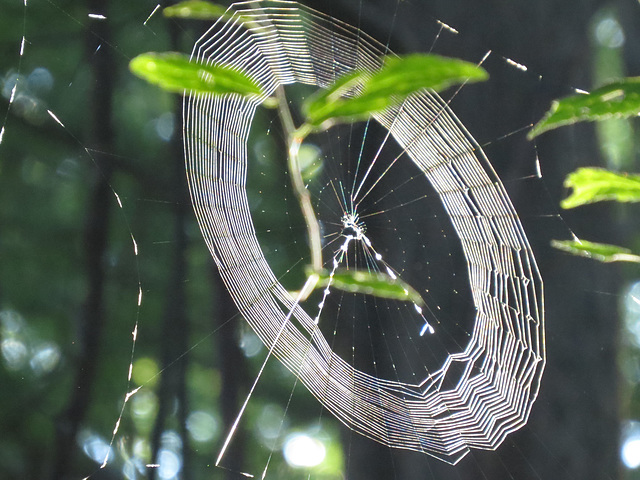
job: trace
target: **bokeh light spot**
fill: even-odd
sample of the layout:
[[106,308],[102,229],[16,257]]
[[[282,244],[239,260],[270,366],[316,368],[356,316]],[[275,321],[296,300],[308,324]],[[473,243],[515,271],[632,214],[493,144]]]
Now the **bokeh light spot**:
[[182,462],[180,456],[174,451],[167,449],[160,449],[158,456],[158,476],[165,480],[176,478],[182,467]]
[[619,48],[625,43],[625,37],[621,26],[617,20],[611,17],[607,17],[598,22],[595,31],[595,37],[600,45],[610,48]]
[[259,338],[253,332],[249,330],[245,330],[242,334],[239,343],[239,345],[243,352],[246,357],[252,357],[258,354],[262,350],[263,345]]
[[154,122],[156,132],[159,138],[165,141],[169,141],[173,136],[175,128],[175,122],[173,113],[167,112],[159,116]]
[[109,461],[113,459],[113,452],[109,445],[109,443],[100,436],[90,432],[85,431],[80,434],[78,438],[84,452],[87,456],[97,463],[103,463],[108,454]]
[[290,466],[298,468],[310,467],[314,467],[322,463],[326,456],[326,449],[323,443],[316,439],[306,434],[297,433],[289,436],[286,440],[283,449],[285,459]]
[[20,340],[13,338],[7,338],[9,339],[4,339],[0,345],[0,349],[2,353],[2,357],[8,370],[18,370],[22,368],[26,362],[28,354],[27,346]]
[[30,362],[30,367],[35,374],[39,376],[52,372],[59,364],[61,357],[61,352],[57,345],[48,342],[40,345],[34,349]]
[[258,419],[257,426],[258,431],[265,440],[274,440],[278,438],[282,430],[286,428],[288,423],[284,411],[279,405],[273,404],[269,404],[262,408]]
[[133,365],[132,378],[135,383],[140,386],[143,385],[148,387],[152,387],[157,383],[159,370],[156,361],[148,357],[144,357],[135,361]]
[[622,446],[622,453],[621,451],[622,460],[625,466],[630,469],[634,469],[640,466],[640,438],[634,438],[626,441]]
[[203,411],[195,411],[188,416],[186,424],[188,430],[194,441],[201,442],[207,442],[213,439],[219,433],[219,424],[215,417],[210,413]]
[[621,448],[620,453],[622,462],[628,469],[635,469],[640,467],[640,422],[629,420],[624,425],[622,431]]
[[27,86],[32,92],[37,93],[44,93],[50,91],[52,88],[54,83],[54,79],[52,75],[49,70],[43,67],[37,67],[28,75],[27,80]]

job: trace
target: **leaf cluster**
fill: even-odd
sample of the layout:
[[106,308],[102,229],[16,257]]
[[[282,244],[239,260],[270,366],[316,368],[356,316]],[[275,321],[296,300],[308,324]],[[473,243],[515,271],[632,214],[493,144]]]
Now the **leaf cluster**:
[[339,119],[347,121],[356,121],[368,118],[369,115],[400,103],[410,95],[422,90],[440,91],[456,84],[486,80],[488,76],[487,72],[478,65],[454,58],[448,58],[432,54],[414,54],[402,57],[387,56],[381,69],[373,73],[367,70],[358,70],[338,78],[329,88],[320,91],[306,101],[302,108],[309,124],[317,127],[330,120]]
[[[633,77],[610,83],[591,92],[567,97],[553,102],[550,109],[527,135],[531,139],[549,130],[583,121],[601,121],[613,118],[628,118],[640,115],[640,77]],[[561,202],[561,207],[567,209],[602,201],[631,202],[640,202],[640,176],[626,173],[618,173],[599,168],[580,168],[568,175],[564,183],[566,187],[572,189],[571,195]],[[630,250],[613,245],[590,242],[585,240],[571,241],[561,241],[553,240],[551,246],[578,256],[583,256],[603,262],[613,262],[617,261],[636,262],[640,261],[640,256],[632,254]]]
[[561,202],[562,208],[568,209],[583,205],[601,201],[611,200],[619,202],[640,202],[640,176],[624,173],[618,173],[599,168],[580,168],[568,175],[564,183],[565,187],[573,189],[572,194]]
[[[486,80],[488,73],[478,65],[458,59],[429,54],[414,54],[402,57],[388,56],[381,59],[381,68],[375,71],[364,69],[353,71],[337,78],[333,84],[310,97],[301,107],[306,122],[293,132],[290,141],[300,144],[308,134],[315,130],[328,128],[332,124],[339,121],[351,122],[366,119],[372,114],[399,104],[411,95],[424,90],[438,92],[454,85]],[[172,52],[149,52],[138,56],[130,62],[130,69],[135,75],[169,92],[180,93],[188,92],[219,95],[235,94],[242,95],[263,95],[260,86],[244,72],[224,65],[210,65],[181,54]],[[331,278],[332,286],[341,290],[372,295],[383,298],[410,301],[417,305],[423,305],[423,300],[412,287],[399,279],[393,279],[386,274],[355,270],[338,270]],[[224,18],[226,12],[225,8],[206,2],[189,0],[163,9],[166,17],[206,20]],[[296,178],[303,175],[298,158],[290,159],[291,176]],[[319,278],[318,285],[325,286],[329,283],[329,272],[311,272]],[[265,106],[276,103],[279,99],[266,99]],[[304,191],[298,196],[301,203],[305,200]],[[307,215],[309,222],[314,223],[313,215]],[[239,18],[249,26],[252,22]]]
[[580,94],[564,98],[553,102],[550,109],[527,135],[531,139],[549,130],[583,121],[600,121],[612,118],[629,118],[640,114],[640,77],[634,77],[610,83],[589,93]]

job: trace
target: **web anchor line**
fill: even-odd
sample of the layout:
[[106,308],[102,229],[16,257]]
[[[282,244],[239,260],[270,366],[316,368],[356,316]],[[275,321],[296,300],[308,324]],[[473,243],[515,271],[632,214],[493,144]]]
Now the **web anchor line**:
[[217,457],[215,465],[218,467],[233,437],[246,408],[267,364],[273,353],[275,347],[286,327],[295,309],[298,308],[301,298],[308,292],[309,288],[313,288],[312,284],[313,280],[309,278],[298,295],[293,306],[285,318],[280,329],[277,334],[257,375],[233,424],[228,433],[224,443]]

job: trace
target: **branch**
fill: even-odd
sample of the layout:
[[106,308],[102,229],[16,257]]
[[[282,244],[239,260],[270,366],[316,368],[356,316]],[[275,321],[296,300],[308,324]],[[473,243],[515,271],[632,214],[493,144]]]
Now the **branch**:
[[295,195],[300,205],[304,219],[306,224],[311,256],[311,263],[314,270],[318,271],[322,269],[322,249],[320,227],[311,201],[311,197],[304,183],[299,163],[298,155],[300,146],[309,132],[305,125],[297,130],[294,124],[291,113],[288,107],[288,103],[282,86],[278,86],[276,90],[276,97],[278,100],[278,112],[286,135],[288,147],[288,169]]

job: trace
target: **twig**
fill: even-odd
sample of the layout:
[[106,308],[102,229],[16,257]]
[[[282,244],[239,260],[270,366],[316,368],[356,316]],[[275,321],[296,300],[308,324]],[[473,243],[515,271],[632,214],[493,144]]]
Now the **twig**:
[[278,86],[275,94],[278,101],[278,112],[286,135],[288,146],[288,169],[295,195],[300,205],[304,219],[306,224],[311,256],[311,264],[314,270],[318,271],[322,269],[322,248],[320,231],[320,227],[314,211],[309,192],[306,187],[303,180],[299,162],[299,151],[301,144],[309,131],[306,124],[296,130],[291,113],[288,107],[288,103],[282,86]]

